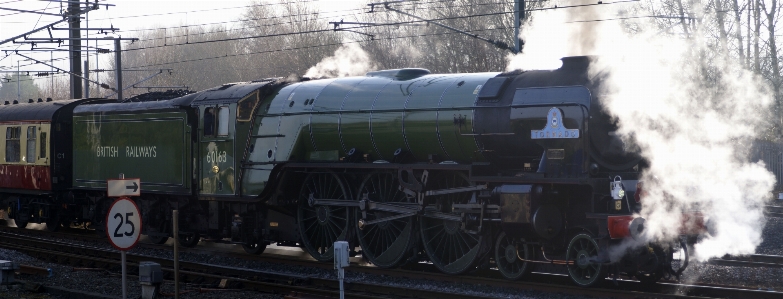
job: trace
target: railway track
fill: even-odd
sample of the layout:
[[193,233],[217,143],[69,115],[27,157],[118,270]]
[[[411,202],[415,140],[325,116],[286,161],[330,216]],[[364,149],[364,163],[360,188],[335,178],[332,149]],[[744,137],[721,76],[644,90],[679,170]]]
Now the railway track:
[[[603,287],[585,289],[573,286],[566,274],[536,273],[524,281],[508,281],[500,278],[496,271],[481,270],[469,276],[455,276],[433,273],[434,269],[431,265],[419,263],[405,269],[386,270],[358,264],[354,262],[347,270],[351,272],[425,280],[535,291],[618,298],[635,298],[653,296],[657,298],[690,298],[695,297],[730,298],[781,298],[783,292],[763,291],[742,288],[700,285],[687,285],[670,282],[659,283],[653,286],[644,286],[636,281],[618,279],[614,284],[608,279]],[[217,284],[222,281],[235,288],[281,294],[292,293],[331,297],[338,295],[338,282],[334,280],[307,276],[282,274],[273,272],[189,262],[180,262],[180,278],[184,281],[197,281],[203,284]],[[33,236],[29,234],[51,234],[46,232],[18,234],[3,228],[0,232],[0,247],[21,251],[53,262],[66,263],[80,267],[103,268],[119,271],[119,259],[117,251],[99,246],[79,245]],[[479,295],[457,294],[357,282],[346,283],[347,298],[485,298]],[[260,256],[240,255],[246,259],[269,262],[331,269],[332,265],[273,254],[265,254]],[[135,272],[140,261],[152,261],[161,264],[167,279],[173,279],[173,261],[165,258],[128,254],[129,269]],[[763,260],[761,256],[750,262],[773,264],[770,256]],[[84,236],[84,240],[94,240],[98,237]],[[159,247],[160,245],[143,244],[143,246]],[[223,253],[228,256],[236,257],[235,253]]]
[[710,263],[716,265],[729,266],[752,267],[781,268],[783,268],[783,256],[752,254],[754,255],[740,256],[728,256],[718,259],[714,259],[710,260]]
[[782,218],[783,218],[783,206],[778,206],[769,205],[765,206],[765,215],[769,217]]

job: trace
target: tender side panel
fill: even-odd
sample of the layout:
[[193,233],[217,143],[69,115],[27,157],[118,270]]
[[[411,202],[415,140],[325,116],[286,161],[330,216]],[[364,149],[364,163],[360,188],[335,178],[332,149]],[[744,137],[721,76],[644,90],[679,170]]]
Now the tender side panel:
[[190,141],[190,129],[187,124],[186,113],[182,111],[124,114],[91,114],[74,116],[74,187],[102,189],[106,187],[106,180],[123,174],[127,178],[141,178],[142,192],[188,193],[190,168],[188,161],[190,153],[187,146]]
[[49,160],[50,124],[45,122],[27,122],[23,123],[7,123],[0,126],[0,188],[34,190],[51,190],[51,173]]

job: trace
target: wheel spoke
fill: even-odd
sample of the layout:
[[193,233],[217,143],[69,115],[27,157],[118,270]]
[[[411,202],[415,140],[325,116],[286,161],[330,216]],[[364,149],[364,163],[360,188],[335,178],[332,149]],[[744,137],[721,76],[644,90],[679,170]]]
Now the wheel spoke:
[[[406,261],[405,257],[410,253],[410,248],[415,244],[412,239],[416,235],[409,232],[415,223],[410,216],[376,223],[357,229],[359,242],[368,260],[377,266],[384,268],[392,268]],[[396,172],[375,172],[367,175],[358,189],[361,198],[366,198],[372,202],[387,203],[400,201]],[[392,212],[366,211],[363,216],[360,210],[355,208],[354,212],[357,218],[364,217],[365,220],[372,221],[397,215]]]
[[438,228],[443,228],[444,226],[444,224],[443,223],[439,223],[439,224],[432,226],[428,228],[424,229],[424,231],[427,231]]
[[[603,277],[602,274],[605,268],[600,264],[592,263],[588,261],[587,265],[572,264],[567,266],[569,275],[574,282],[582,286],[591,286],[600,281]],[[598,254],[598,245],[593,239],[593,238],[586,234],[578,234],[571,239],[567,251],[567,256],[569,260],[578,262],[578,258],[580,254],[586,254],[588,259],[590,259]]]

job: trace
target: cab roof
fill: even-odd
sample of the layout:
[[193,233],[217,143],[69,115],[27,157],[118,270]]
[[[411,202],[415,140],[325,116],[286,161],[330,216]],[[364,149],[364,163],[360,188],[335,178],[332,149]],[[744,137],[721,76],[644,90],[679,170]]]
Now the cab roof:
[[74,110],[74,113],[92,113],[122,111],[161,110],[168,109],[174,109],[186,106],[195,106],[216,103],[234,103],[255,91],[273,82],[273,80],[262,80],[262,81],[231,83],[198,92],[181,97],[167,100],[156,101],[111,103],[91,105],[81,105]]

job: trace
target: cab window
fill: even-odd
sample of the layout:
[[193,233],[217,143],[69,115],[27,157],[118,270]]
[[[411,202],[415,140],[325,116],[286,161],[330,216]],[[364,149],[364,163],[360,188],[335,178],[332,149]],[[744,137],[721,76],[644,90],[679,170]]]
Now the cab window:
[[7,127],[6,131],[6,135],[5,162],[20,162],[20,139],[21,127]]
[[215,108],[211,107],[209,107],[205,109],[204,117],[203,121],[204,129],[203,131],[205,136],[209,136],[214,135],[215,121]]
[[225,106],[223,106],[218,108],[217,135],[221,136],[225,136],[229,135],[229,107]]
[[36,163],[36,157],[37,133],[36,127],[32,126],[27,127],[26,142],[26,156],[25,158],[27,163]]
[[250,121],[253,112],[258,102],[259,97],[258,93],[253,93],[238,102],[237,109],[237,122],[245,122]]

